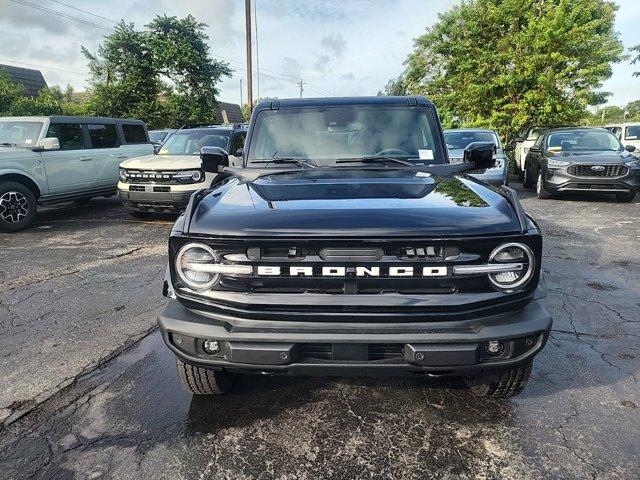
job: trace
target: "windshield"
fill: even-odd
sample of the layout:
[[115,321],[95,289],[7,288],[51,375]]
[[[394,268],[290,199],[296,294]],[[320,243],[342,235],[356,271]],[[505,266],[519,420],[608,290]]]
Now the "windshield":
[[160,143],[164,140],[168,133],[168,131],[150,131],[148,132],[150,140],[150,141],[154,143]]
[[640,139],[640,125],[632,125],[634,126],[630,126],[626,127],[625,134],[625,140],[635,140]]
[[487,141],[492,142],[497,146],[499,146],[498,140],[495,134],[492,132],[464,131],[449,131],[444,133],[447,149],[458,149],[463,150],[471,143],[481,141]]
[[552,133],[548,136],[547,143],[547,149],[552,151],[569,150],[608,151],[618,151],[623,148],[615,136],[606,131],[586,131],[564,131]]
[[17,121],[7,121],[3,122],[0,122],[0,144],[8,144],[21,147],[35,147],[37,143],[43,126],[43,122]]
[[201,147],[208,146],[216,146],[228,151],[230,135],[230,131],[207,129],[201,130],[191,130],[179,131],[173,134],[162,147],[158,154],[163,155],[199,155]]
[[265,161],[289,158],[313,161],[316,166],[330,166],[346,159],[359,159],[367,157],[389,157],[432,164],[445,162],[434,142],[437,124],[430,109],[383,106],[372,107],[357,106],[289,109],[259,112],[255,120],[254,131],[249,147],[248,162],[263,166]]

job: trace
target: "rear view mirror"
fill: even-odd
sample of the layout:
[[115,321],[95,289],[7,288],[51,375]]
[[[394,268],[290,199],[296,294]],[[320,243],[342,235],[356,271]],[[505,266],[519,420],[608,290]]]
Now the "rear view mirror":
[[201,148],[200,152],[201,164],[203,171],[211,173],[219,173],[221,167],[228,166],[229,164],[229,160],[227,152],[219,147],[207,146]]
[[492,168],[495,164],[494,154],[496,149],[494,142],[484,141],[470,143],[465,149],[463,158],[465,162],[469,163],[471,168],[476,169],[485,169]]
[[636,147],[632,145],[626,145],[625,148],[625,150],[631,153],[636,151]]

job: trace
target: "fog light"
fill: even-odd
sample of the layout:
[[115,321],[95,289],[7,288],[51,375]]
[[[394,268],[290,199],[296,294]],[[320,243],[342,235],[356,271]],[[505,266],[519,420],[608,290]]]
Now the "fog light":
[[499,356],[503,354],[505,350],[505,346],[503,342],[501,341],[490,341],[485,345],[485,349],[489,355],[494,356]]
[[220,352],[220,345],[218,341],[216,340],[208,339],[204,341],[203,348],[206,353],[211,354],[216,354]]

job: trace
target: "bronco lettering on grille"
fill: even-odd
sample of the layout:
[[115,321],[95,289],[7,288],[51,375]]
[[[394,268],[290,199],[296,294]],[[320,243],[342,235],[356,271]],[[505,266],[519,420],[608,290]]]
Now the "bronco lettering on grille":
[[389,267],[384,270],[376,266],[367,267],[363,266],[325,266],[321,267],[299,266],[284,267],[276,266],[257,266],[257,275],[262,276],[287,276],[291,277],[304,276],[311,277],[315,276],[330,277],[379,277],[383,276],[392,277],[443,277],[447,276],[448,270],[446,266],[430,266],[424,267],[402,266],[395,266]]

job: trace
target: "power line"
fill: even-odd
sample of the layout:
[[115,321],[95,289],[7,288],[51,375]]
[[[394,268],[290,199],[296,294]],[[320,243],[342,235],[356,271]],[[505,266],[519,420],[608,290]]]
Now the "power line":
[[0,61],[10,62],[22,65],[30,66],[44,69],[60,71],[84,76],[86,77],[88,74],[88,72],[85,73],[52,67],[44,65],[38,65],[30,63],[15,60],[11,59],[0,58]]
[[79,8],[76,6],[65,3],[58,0],[50,0],[50,1],[61,5],[78,11],[101,19],[106,20],[115,24],[119,24],[119,21],[114,20],[107,17],[102,16]]
[[78,17],[70,15],[38,5],[22,0],[10,0],[14,3],[26,6],[58,16],[62,18],[73,20],[77,22],[103,30],[112,32],[115,31],[111,28],[106,27]]

